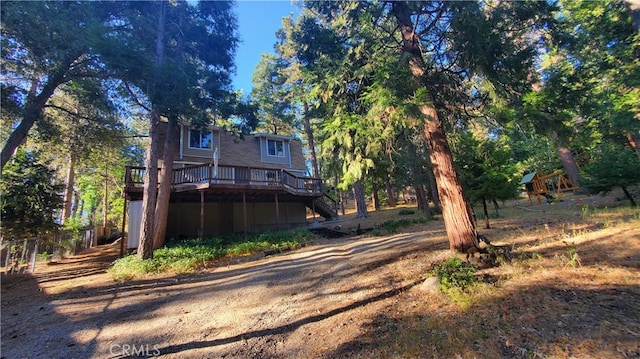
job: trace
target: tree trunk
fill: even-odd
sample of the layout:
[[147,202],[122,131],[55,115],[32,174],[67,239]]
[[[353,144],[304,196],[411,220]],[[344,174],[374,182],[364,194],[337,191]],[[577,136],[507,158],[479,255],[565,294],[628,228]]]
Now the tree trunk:
[[485,229],[490,229],[490,225],[488,209],[486,201],[486,199],[483,195],[482,199],[483,207],[483,211],[485,222]]
[[105,164],[105,173],[104,178],[105,182],[104,185],[104,190],[103,211],[103,218],[102,225],[105,229],[105,231],[108,224],[108,203],[109,205],[108,198],[108,164]]
[[391,182],[391,179],[389,174],[387,174],[385,178],[385,187],[388,199],[388,203],[389,207],[393,208],[397,206],[395,196]]
[[427,202],[424,196],[424,192],[421,185],[417,184],[414,184],[414,188],[418,210],[423,210],[428,207]]
[[442,213],[451,249],[461,252],[465,252],[472,247],[477,247],[477,233],[457,175],[450,150],[441,124],[437,119],[437,113],[432,106],[421,106],[421,111],[427,118],[425,125],[425,133],[430,150],[430,155],[438,190],[438,195],[441,201]]
[[170,116],[167,127],[164,145],[164,151],[162,157],[162,168],[159,175],[159,185],[155,213],[154,250],[160,248],[164,245],[168,218],[168,211],[170,203],[171,185],[172,180],[174,155],[177,149],[179,141],[179,135],[177,119]]
[[[338,189],[338,194],[342,216],[346,215],[345,214],[345,210],[346,200],[343,189]],[[338,177],[337,172],[334,176],[334,188],[338,188]]]
[[[423,184],[419,175],[420,170],[418,165],[416,161],[413,161],[411,167],[411,173],[413,185],[415,193],[418,210],[424,211],[427,217],[431,217],[432,213],[430,208],[429,203]],[[415,148],[411,151],[415,154]]]
[[622,189],[627,199],[630,201],[631,205],[631,206],[636,207],[637,205],[633,197],[630,193],[625,186],[621,186]]
[[345,216],[345,205],[346,199],[344,193],[344,192],[342,189],[338,190],[339,194],[341,212],[342,216]]
[[72,208],[71,217],[76,217],[78,214],[82,215],[81,201],[80,200],[78,192],[74,191],[73,196],[73,204]]
[[572,154],[571,150],[564,145],[564,141],[561,140],[555,131],[551,135],[551,136],[555,143],[558,154],[563,165],[564,170],[567,174],[567,178],[574,183],[578,183],[581,176],[580,175],[579,169]]
[[628,8],[631,14],[632,22],[632,24],[635,30],[640,33],[640,3],[636,0],[625,0],[625,4]]
[[431,196],[431,198],[434,204],[434,208],[438,211],[441,211],[441,207],[440,200],[438,193],[438,188],[435,177],[433,171],[433,167],[430,163],[427,167],[427,169],[426,173],[429,183],[429,189]]
[[416,199],[418,207],[419,210],[423,210],[426,216],[428,217],[432,217],[432,212],[429,206],[429,202],[427,198],[426,193],[422,184],[414,182],[415,184],[414,186],[416,194]]
[[632,133],[630,133],[627,135],[629,143],[634,150],[638,157],[640,157],[640,131],[636,131]]
[[76,157],[75,153],[71,153],[69,160],[65,182],[65,187],[63,199],[64,205],[61,216],[61,224],[64,225],[67,219],[71,217],[71,212],[73,199],[75,180],[75,169]]
[[499,213],[499,206],[496,200],[494,199],[492,199],[492,201],[497,218],[498,217],[500,216]]
[[[477,246],[477,233],[468,207],[453,163],[453,159],[447,142],[445,133],[435,108],[430,104],[426,103],[418,107],[424,118],[424,131],[430,153],[431,162],[438,189],[438,194],[441,201],[442,213],[451,249],[463,253],[469,249]],[[415,33],[410,10],[406,2],[394,2],[392,10],[400,28],[403,44],[403,52],[408,58],[408,65],[411,69],[414,81],[422,86],[422,82],[426,67],[423,61],[418,37]]]
[[357,218],[361,219],[363,218],[367,218],[368,214],[365,196],[364,187],[361,180],[357,180],[353,186],[357,212]]
[[372,196],[374,204],[374,209],[375,211],[379,211],[381,207],[380,206],[379,198],[378,193],[378,187],[375,182],[375,180],[372,180]]
[[0,154],[0,171],[14,154],[16,150],[25,140],[30,130],[40,116],[45,105],[54,92],[57,87],[66,81],[65,76],[71,65],[78,56],[70,56],[56,72],[47,76],[47,81],[42,90],[39,94],[35,94],[38,82],[35,80],[32,81],[31,88],[27,97],[23,113],[23,117],[19,124],[8,137],[4,146]]
[[152,257],[153,253],[154,230],[155,228],[154,219],[157,199],[158,185],[158,156],[157,134],[159,122],[159,117],[156,111],[152,111],[151,116],[151,123],[148,147],[145,161],[146,165],[144,180],[142,210],[141,229],[137,255],[139,259],[147,259]]
[[[158,188],[158,130],[160,119],[160,115],[156,108],[152,108],[150,116],[150,136],[146,158],[146,168],[144,180],[141,227],[137,256],[139,260],[150,259],[153,255],[154,241],[155,237],[154,233],[155,227],[154,219],[156,208]],[[159,82],[160,68],[164,61],[164,46],[166,11],[166,2],[162,1],[158,4],[160,5],[156,38],[156,57],[155,61],[156,69],[154,84],[157,86]]]
[[310,120],[308,117],[308,104],[305,100],[303,104],[303,109],[304,113],[303,116],[305,133],[307,137],[309,148],[313,173],[311,174],[315,178],[320,178],[320,176],[317,158],[315,150],[314,138],[313,131],[311,127]]

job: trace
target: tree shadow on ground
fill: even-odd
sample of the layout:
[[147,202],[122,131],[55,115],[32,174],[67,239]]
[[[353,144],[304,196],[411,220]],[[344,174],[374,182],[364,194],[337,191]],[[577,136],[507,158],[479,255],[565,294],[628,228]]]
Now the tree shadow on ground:
[[474,295],[438,293],[432,300],[438,303],[434,306],[420,305],[425,302],[424,294],[415,290],[402,294],[400,303],[363,324],[363,333],[356,339],[343,344],[324,356],[328,358],[395,357],[529,358],[534,357],[566,358],[570,357],[593,358],[640,357],[640,288],[637,275],[640,261],[637,230],[630,234],[627,227],[622,227],[587,233],[564,242],[560,240],[547,242],[541,247],[533,247],[530,251],[541,254],[540,260],[531,257],[514,259],[513,267],[500,275],[488,275],[496,287],[486,287]]
[[[363,326],[364,333],[355,340],[343,344],[323,357],[330,358],[394,357],[475,358],[588,357],[593,358],[612,357],[637,357],[640,353],[639,337],[640,329],[640,308],[636,305],[640,300],[640,287],[613,286],[605,289],[583,290],[557,287],[550,283],[546,285],[528,286],[484,302],[475,303],[464,311],[415,311],[398,316],[388,313],[380,313]],[[546,306],[554,310],[540,310]]]
[[242,333],[235,336],[205,341],[194,341],[182,344],[157,348],[162,355],[178,353],[194,349],[212,347],[241,341],[256,338],[290,333],[304,325],[321,321],[339,314],[373,303],[393,297],[403,292],[408,290],[421,282],[420,280],[401,287],[393,289],[366,299],[357,301],[345,306],[316,315],[306,317],[283,326]]
[[[52,357],[50,353],[61,352],[70,350],[89,358],[94,351],[95,343],[84,343],[81,347],[67,330],[57,330],[69,320],[64,316],[57,313],[54,306],[50,304],[49,299],[41,289],[38,283],[38,278],[30,274],[21,274],[3,275],[2,282],[2,331],[1,348],[2,358]],[[34,340],[30,325],[37,322],[38,330],[48,334],[40,336],[38,340]],[[13,292],[8,295],[9,291]]]
[[[101,259],[87,256],[82,260],[72,258],[73,268],[28,277],[22,285],[38,295],[23,297],[23,306],[43,306],[56,315],[44,327],[38,324],[39,317],[35,315],[22,322],[29,324],[30,332],[25,334],[25,341],[31,342],[32,346],[25,346],[18,352],[9,350],[2,353],[15,353],[8,357],[32,356],[34,352],[46,356],[43,348],[51,348],[58,353],[64,352],[85,357],[98,356],[105,351],[104,343],[99,346],[99,336],[105,327],[127,323],[133,325],[143,322],[170,305],[181,305],[195,298],[209,297],[214,293],[246,289],[252,286],[278,286],[279,291],[288,293],[291,283],[288,279],[308,272],[310,267],[316,269],[312,275],[307,275],[304,283],[294,288],[304,294],[302,300],[313,301],[315,297],[326,296],[325,292],[318,292],[329,277],[334,280],[344,280],[364,271],[373,271],[394,261],[389,258],[396,258],[431,248],[439,248],[442,244],[416,239],[422,238],[411,233],[389,237],[368,239],[367,243],[352,241],[308,252],[296,253],[295,257],[283,256],[260,262],[222,268],[187,276],[154,278],[95,286],[89,283],[87,288],[75,287],[47,297],[38,285],[44,283],[51,287],[58,285],[57,281],[64,282],[81,276],[85,273],[104,273],[112,259],[108,256]],[[186,350],[216,346],[249,338],[269,337],[280,333],[285,335],[306,324],[317,322],[344,312],[397,295],[416,284],[406,285],[391,290],[388,283],[374,284],[364,283],[344,288],[332,288],[334,294],[361,292],[376,293],[370,296],[316,315],[292,318],[293,322],[274,327],[206,341],[190,341],[186,343],[168,345],[163,337],[144,339],[159,342],[162,353],[182,353]],[[140,339],[140,335],[151,335],[145,328],[138,329],[116,339],[118,344]],[[80,332],[86,333],[81,344],[73,339]],[[356,265],[348,259],[357,255],[364,259]],[[9,282],[3,289],[23,291]],[[317,270],[315,266],[332,269],[330,273]],[[7,303],[9,308],[18,308],[17,303]],[[3,315],[3,329],[10,333],[10,327],[6,327]],[[366,253],[376,253],[376,259]],[[282,271],[288,274],[283,278]]]

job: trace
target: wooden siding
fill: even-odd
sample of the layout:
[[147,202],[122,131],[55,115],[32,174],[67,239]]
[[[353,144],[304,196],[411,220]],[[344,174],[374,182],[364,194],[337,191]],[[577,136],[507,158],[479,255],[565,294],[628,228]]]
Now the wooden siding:
[[[183,126],[181,130],[179,147],[174,158],[174,168],[179,168],[187,166],[213,163],[213,156],[216,146],[218,150],[219,165],[242,167],[267,168],[277,168],[301,171],[300,175],[307,172],[306,161],[303,154],[302,144],[299,140],[291,139],[285,136],[277,136],[266,134],[260,134],[256,135],[248,134],[242,138],[238,138],[233,134],[214,127],[208,127],[212,134],[212,149],[203,149],[189,148],[189,126]],[[267,156],[266,139],[284,140],[285,158]],[[159,129],[159,140],[162,150],[166,129],[166,123],[162,122]],[[163,167],[160,160],[159,165]]]
[[[218,130],[213,130],[214,148],[218,145],[219,151],[219,165],[223,166],[252,167],[267,167],[271,168],[275,167],[300,171],[307,173],[306,161],[303,154],[301,141],[295,140],[285,140],[285,146],[286,156],[283,158],[275,158],[270,156],[262,155],[266,153],[266,140],[262,137],[257,138],[252,135],[247,135],[240,139],[236,138],[233,134]],[[182,142],[183,149],[181,159],[178,154],[175,159],[177,169],[186,165],[205,164],[212,163],[213,157],[213,151],[194,149],[187,149],[188,143],[188,131],[185,127]],[[267,161],[261,159],[268,157]],[[263,153],[261,150],[261,142],[262,144]]]
[[291,164],[291,169],[294,169],[304,171],[306,174],[307,170],[306,161],[303,154],[302,145],[300,141],[296,140],[290,140]]
[[244,138],[240,139],[235,138],[232,134],[224,133],[221,136],[221,146],[220,165],[252,167],[262,167],[260,160],[260,153],[259,140],[250,135],[246,135]]

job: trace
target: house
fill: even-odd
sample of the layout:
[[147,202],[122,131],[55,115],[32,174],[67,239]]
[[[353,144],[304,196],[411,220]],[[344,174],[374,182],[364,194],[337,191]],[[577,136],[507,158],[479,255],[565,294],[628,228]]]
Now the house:
[[[212,126],[203,130],[181,126],[179,148],[175,155],[167,229],[167,238],[192,237],[288,229],[307,225],[306,208],[327,219],[336,218],[335,201],[323,192],[321,179],[308,176],[300,141],[291,137],[262,133],[247,135],[240,139],[222,129]],[[142,211],[143,182],[145,167],[126,167],[125,189],[128,212],[128,248],[136,248],[138,244]]]

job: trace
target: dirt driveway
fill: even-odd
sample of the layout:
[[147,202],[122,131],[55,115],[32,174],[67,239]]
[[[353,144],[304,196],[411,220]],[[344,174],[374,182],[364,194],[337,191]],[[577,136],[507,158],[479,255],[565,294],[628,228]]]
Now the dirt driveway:
[[428,263],[415,265],[417,253],[427,253],[434,258],[447,256],[447,241],[441,224],[433,224],[434,230],[393,236],[326,241],[292,253],[265,258],[257,261],[209,269],[190,276],[154,278],[115,284],[105,270],[116,255],[115,249],[106,247],[41,268],[32,276],[2,278],[2,358],[112,358],[146,356],[158,356],[166,358],[262,358],[285,357],[290,358],[335,357],[344,343],[355,342],[368,319],[386,311],[399,294],[419,290],[415,286],[422,281]]

